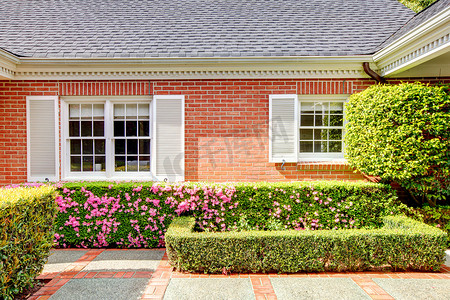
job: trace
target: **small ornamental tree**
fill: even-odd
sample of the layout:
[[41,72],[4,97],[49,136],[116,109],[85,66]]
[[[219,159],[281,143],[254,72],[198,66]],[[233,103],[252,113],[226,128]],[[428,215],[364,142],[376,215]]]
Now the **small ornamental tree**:
[[427,202],[433,206],[439,201],[444,201],[450,198],[450,102],[449,87],[430,86],[419,83],[404,83],[397,85],[374,85],[362,92],[352,95],[346,107],[347,126],[345,138],[346,148],[346,158],[351,166],[366,174],[379,177],[385,181],[396,181],[409,192],[418,205]]

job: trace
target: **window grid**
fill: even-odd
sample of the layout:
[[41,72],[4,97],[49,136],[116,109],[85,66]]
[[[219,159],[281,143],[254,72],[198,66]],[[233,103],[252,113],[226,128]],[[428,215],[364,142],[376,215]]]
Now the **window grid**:
[[105,161],[105,139],[104,116],[104,104],[69,104],[69,135],[70,171],[75,172],[89,172],[100,171],[104,172],[106,168]]
[[[150,149],[151,144],[150,115],[150,102],[122,103],[106,100],[101,103],[68,103],[68,133],[67,137],[68,171],[77,174],[107,174],[107,178],[117,172],[121,173],[150,172]],[[124,155],[116,155],[119,143],[122,143]],[[123,134],[117,134],[118,123],[123,124]],[[115,108],[124,108],[122,113]],[[119,165],[121,156],[123,164]]]
[[300,107],[299,130],[299,153],[342,153],[343,145],[343,105],[344,101],[300,101]]
[[126,104],[114,104],[113,112],[114,118],[114,131],[113,135],[114,151],[114,170],[117,172],[150,172],[150,151],[151,147],[150,130],[149,104],[137,103],[128,103]]

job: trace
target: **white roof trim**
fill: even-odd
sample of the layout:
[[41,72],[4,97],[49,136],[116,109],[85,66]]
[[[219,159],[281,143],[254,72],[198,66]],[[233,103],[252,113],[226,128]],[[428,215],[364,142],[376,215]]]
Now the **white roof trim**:
[[381,75],[391,77],[447,52],[450,51],[450,7],[448,7],[436,15],[419,26],[410,31],[391,44],[374,54],[374,60],[381,72]]

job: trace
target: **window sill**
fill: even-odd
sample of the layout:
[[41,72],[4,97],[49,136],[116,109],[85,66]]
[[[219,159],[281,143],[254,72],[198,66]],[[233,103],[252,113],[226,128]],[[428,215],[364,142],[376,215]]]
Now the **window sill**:
[[332,171],[330,170],[341,171],[353,171],[353,168],[350,167],[346,160],[333,160],[329,161],[301,161],[297,163],[297,170],[307,170],[316,171],[327,170]]

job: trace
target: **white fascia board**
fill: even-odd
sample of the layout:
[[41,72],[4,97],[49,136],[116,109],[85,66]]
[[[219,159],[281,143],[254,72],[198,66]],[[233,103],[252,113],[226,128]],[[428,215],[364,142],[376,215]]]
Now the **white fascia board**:
[[17,65],[19,62],[19,58],[2,49],[0,49],[0,80],[4,78],[7,79],[13,79],[14,77]]
[[450,6],[427,21],[407,33],[386,47],[382,49],[373,55],[374,61],[380,70],[383,76],[392,76],[422,63],[448,51],[448,47],[449,41],[448,36],[450,33]]

